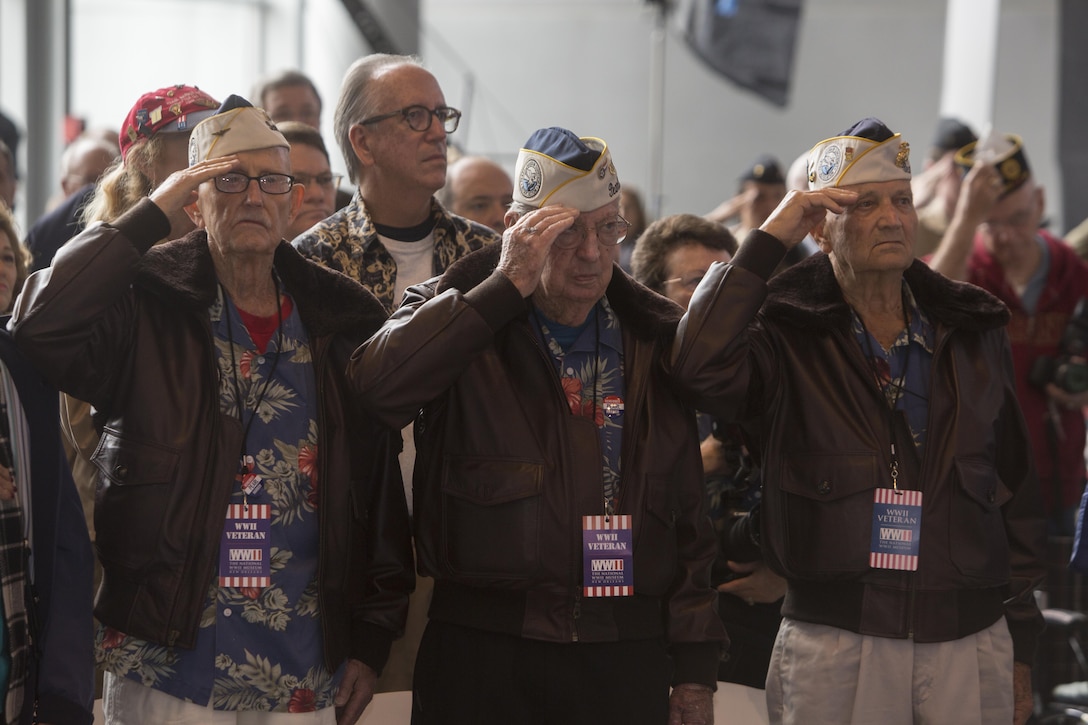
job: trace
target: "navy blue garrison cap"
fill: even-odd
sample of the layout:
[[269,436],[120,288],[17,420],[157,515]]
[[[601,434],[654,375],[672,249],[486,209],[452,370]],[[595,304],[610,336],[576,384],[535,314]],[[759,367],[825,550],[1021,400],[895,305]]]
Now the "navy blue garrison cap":
[[868,117],[859,121],[849,128],[841,133],[840,136],[849,136],[867,139],[880,143],[892,138],[895,134],[881,121],[874,117]]

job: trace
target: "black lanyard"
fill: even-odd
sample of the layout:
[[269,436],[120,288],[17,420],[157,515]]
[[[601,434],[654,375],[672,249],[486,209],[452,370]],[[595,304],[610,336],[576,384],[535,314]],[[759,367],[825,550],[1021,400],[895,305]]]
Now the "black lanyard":
[[[594,368],[594,378],[592,388],[592,406],[590,419],[596,427],[596,417],[598,409],[598,393],[600,373],[601,355],[600,312],[596,304],[590,313],[594,315],[595,335]],[[613,515],[618,494],[618,490],[614,491],[615,497],[609,497],[606,490],[602,490],[606,520]],[[530,313],[540,335],[544,338],[544,327],[535,305],[531,305]],[[552,357],[556,361],[560,377],[562,378],[563,360],[552,352]],[[598,428],[598,436],[603,435]],[[544,339],[546,348],[548,340]],[[554,334],[550,339],[555,340]],[[562,355],[566,355],[565,349]]]
[[271,368],[256,399],[248,420],[243,419],[244,401],[238,376],[237,363],[234,350],[234,340],[232,332],[233,325],[228,307],[229,297],[220,282],[220,289],[223,300],[223,313],[226,317],[228,343],[230,352],[232,381],[236,397],[236,405],[239,422],[243,424],[243,436],[240,453],[240,473],[244,474],[248,472],[246,468],[246,449],[248,441],[248,435],[272,380],[280,358],[280,353],[283,346],[282,315],[282,294],[276,284],[277,308],[277,337],[275,355]]
[[[888,376],[888,383],[895,388],[895,395],[889,406],[888,425],[891,457],[890,468],[890,474],[893,489],[897,495],[903,495],[898,486],[899,467],[895,439],[895,409],[906,390],[907,374],[910,358],[909,340],[910,332],[910,319],[908,313],[906,293],[901,292],[901,301],[904,323],[908,338],[908,343],[902,371],[903,385],[894,383],[894,376],[891,369],[891,349],[889,349]],[[866,359],[881,397],[887,404],[887,397],[880,383],[880,372],[874,364],[875,353],[872,347],[872,337],[867,328],[861,315],[854,310],[863,331],[868,355]],[[892,349],[896,345],[893,340]]]

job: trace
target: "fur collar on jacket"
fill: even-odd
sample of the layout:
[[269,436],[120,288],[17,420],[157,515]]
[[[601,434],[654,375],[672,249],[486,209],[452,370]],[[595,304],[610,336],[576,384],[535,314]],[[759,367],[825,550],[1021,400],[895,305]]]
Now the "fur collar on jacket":
[[[641,285],[615,265],[612,277],[605,293],[612,308],[628,332],[640,338],[671,341],[675,334],[677,325],[684,311],[679,305]],[[437,293],[453,288],[465,292],[479,284],[493,273],[498,263],[502,245],[497,243],[487,246],[464,257],[449,267],[438,281]]]
[[[835,278],[831,262],[826,254],[818,253],[776,275],[768,284],[768,295],[761,312],[766,318],[800,327],[829,331],[833,329],[850,329],[851,311]],[[1009,319],[1009,311],[1002,301],[975,285],[952,281],[932,270],[922,262],[915,260],[903,274],[919,305],[935,324],[977,332],[982,332],[1006,325]]]
[[[339,332],[352,332],[365,338],[377,330],[387,317],[382,304],[358,283],[342,274],[327,269],[302,257],[289,243],[281,242],[275,253],[274,266],[284,286],[296,303],[304,325],[311,335],[321,336]],[[200,310],[205,309],[215,301],[217,281],[205,231],[197,230],[183,238],[154,246],[145,254],[140,263],[135,285],[174,303]]]

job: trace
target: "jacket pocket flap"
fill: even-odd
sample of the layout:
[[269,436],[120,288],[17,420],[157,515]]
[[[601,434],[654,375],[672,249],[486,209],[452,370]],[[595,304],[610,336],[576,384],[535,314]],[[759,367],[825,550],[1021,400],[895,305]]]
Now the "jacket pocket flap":
[[[806,454],[790,456],[785,465],[782,487],[784,492],[815,500],[832,501],[876,488],[879,482],[877,457],[872,454],[839,454]],[[885,475],[885,482],[890,483]]]
[[179,449],[124,438],[108,428],[103,433],[102,437],[92,457],[92,461],[101,472],[115,485],[141,485],[169,483],[176,475],[180,459]]
[[446,464],[446,473],[443,484],[443,492],[478,505],[497,505],[539,495],[542,489],[543,464],[538,461],[519,459],[507,459],[464,457],[451,457]]
[[968,497],[987,509],[994,509],[999,508],[1012,498],[1012,492],[1001,482],[996,469],[991,463],[979,460],[968,460],[957,459],[955,463],[957,473],[961,487]]

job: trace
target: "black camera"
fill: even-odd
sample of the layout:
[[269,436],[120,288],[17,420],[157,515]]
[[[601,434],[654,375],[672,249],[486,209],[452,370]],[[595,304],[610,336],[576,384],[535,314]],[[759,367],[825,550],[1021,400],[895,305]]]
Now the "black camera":
[[1068,393],[1079,393],[1088,391],[1088,298],[1082,298],[1078,302],[1063,334],[1059,347],[1059,355],[1055,357],[1041,356],[1035,360],[1029,373],[1029,381],[1034,385],[1041,388],[1051,382]]

